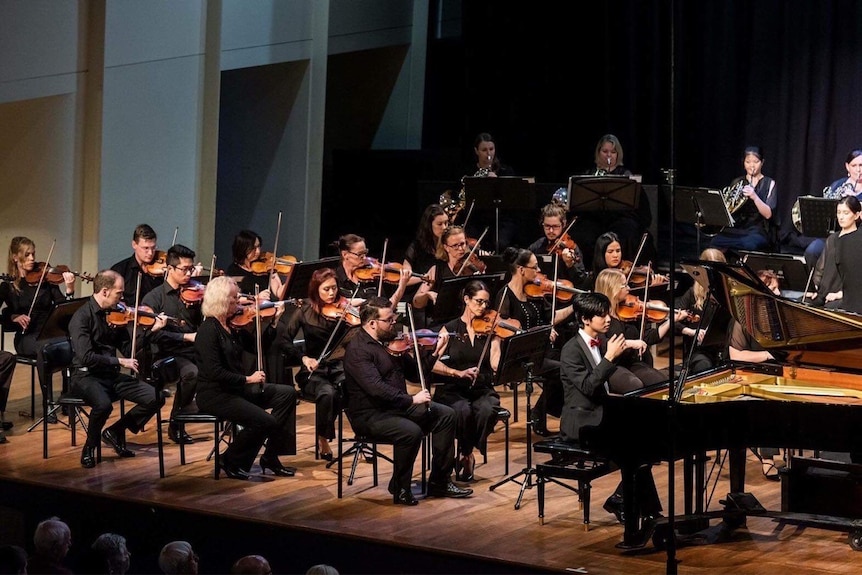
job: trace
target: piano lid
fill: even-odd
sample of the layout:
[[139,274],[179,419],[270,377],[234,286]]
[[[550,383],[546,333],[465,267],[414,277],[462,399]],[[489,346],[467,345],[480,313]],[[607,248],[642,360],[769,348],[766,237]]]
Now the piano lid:
[[786,299],[771,292],[746,264],[734,264],[697,260],[680,262],[681,267],[699,283],[767,350],[779,349],[788,353],[787,362],[794,365],[809,365],[862,372],[862,315],[843,311],[814,307]]

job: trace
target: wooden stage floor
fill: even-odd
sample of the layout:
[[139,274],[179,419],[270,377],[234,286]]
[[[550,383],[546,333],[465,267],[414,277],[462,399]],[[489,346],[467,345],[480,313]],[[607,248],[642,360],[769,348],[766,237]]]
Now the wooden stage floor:
[[[226,558],[255,552],[271,558],[276,573],[302,573],[311,563],[330,563],[343,574],[363,572],[436,573],[471,572],[565,572],[626,575],[668,572],[667,555],[651,546],[632,555],[614,547],[621,540],[622,528],[601,506],[618,481],[616,473],[593,482],[590,531],[585,532],[575,493],[552,484],[548,486],[544,526],[537,519],[537,489],[526,489],[520,510],[513,509],[521,486],[511,481],[490,492],[488,487],[504,478],[504,436],[501,424],[489,441],[489,463],[477,466],[473,497],[464,500],[428,499],[411,508],[393,505],[386,487],[391,468],[382,461],[380,486],[372,487],[370,463],[359,462],[355,484],[345,487],[343,499],[337,499],[336,469],[314,459],[313,405],[303,402],[298,409],[298,455],[284,461],[299,468],[296,478],[257,477],[251,482],[212,478],[213,464],[204,460],[212,445],[211,428],[189,426],[198,441],[187,449],[188,465],[179,466],[179,446],[166,443],[167,478],[159,479],[155,429],[151,424],[144,433],[128,438],[138,457],[119,460],[105,447],[103,462],[91,471],[79,466],[80,446],[71,448],[69,431],[59,424],[49,425],[50,457],[43,460],[41,428],[28,433],[29,420],[18,413],[29,408],[29,368],[18,366],[6,415],[16,423],[7,444],[0,446],[1,534],[6,542],[21,543],[22,531],[28,540],[40,509],[62,509],[62,513],[91,513],[96,500],[109,501],[101,515],[87,519],[102,530],[118,529],[119,513],[132,513],[124,505],[138,506],[148,514],[169,513],[196,517],[192,533],[150,532],[129,537],[133,553],[131,573],[143,573],[160,547],[172,538],[189,539],[202,556],[201,573],[227,572]],[[857,572],[862,568],[862,555],[850,549],[845,532],[782,524],[766,518],[748,518],[747,527],[736,531],[732,541],[677,549],[678,572],[696,574],[750,574],[773,573],[817,574]],[[748,454],[748,488],[768,510],[780,508],[779,483],[765,480],[753,455]],[[524,399],[521,393],[519,422],[510,424],[510,474],[527,467]],[[210,522],[214,530],[225,519],[252,533],[263,527],[255,549],[248,549],[233,535],[201,536]],[[666,508],[669,466],[665,463],[653,469]],[[727,470],[720,472],[710,509],[717,509],[727,490]],[[292,554],[310,563],[284,564],[282,557]],[[679,465],[674,471],[678,493],[683,485]],[[505,405],[512,408],[512,391],[501,393]],[[555,430],[558,420],[549,417],[549,426]],[[533,465],[547,457],[537,453]],[[303,546],[302,551],[290,549],[292,543]],[[307,541],[320,541],[316,549]],[[681,511],[681,494],[676,504]]]

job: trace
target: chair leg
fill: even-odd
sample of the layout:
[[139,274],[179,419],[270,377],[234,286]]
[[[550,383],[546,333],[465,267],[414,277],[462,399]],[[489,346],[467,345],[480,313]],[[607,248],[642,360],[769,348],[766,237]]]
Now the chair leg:
[[156,412],[157,429],[156,427],[157,435],[157,444],[159,463],[159,472],[160,478],[165,478],[164,449],[164,444],[162,432],[163,430],[163,421],[161,415],[161,405]]
[[[36,368],[31,366],[31,407],[30,414],[31,420],[35,418],[35,396],[36,382],[35,384],[36,376]],[[44,418],[44,411],[43,416]]]
[[[215,439],[214,452],[214,478],[219,481],[221,464],[220,461],[220,449],[219,449],[222,438],[219,434],[219,429],[222,422],[217,420],[214,424],[214,435]],[[225,427],[226,430],[232,424],[228,423]]]

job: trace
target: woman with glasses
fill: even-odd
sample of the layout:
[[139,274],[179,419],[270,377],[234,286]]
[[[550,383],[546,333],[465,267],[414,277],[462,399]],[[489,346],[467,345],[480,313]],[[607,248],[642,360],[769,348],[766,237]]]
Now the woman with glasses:
[[[329,441],[335,438],[335,428],[334,423],[341,408],[341,387],[344,379],[343,358],[347,334],[353,332],[350,323],[323,314],[324,306],[335,305],[340,298],[335,269],[323,268],[313,272],[308,288],[308,296],[295,313],[285,314],[286,321],[282,321],[278,331],[281,348],[287,355],[288,365],[301,364],[296,379],[304,397],[314,397],[316,431],[319,457],[331,462],[333,456]],[[304,340],[304,348],[298,347],[293,343],[301,330]]]
[[487,337],[477,334],[472,324],[473,319],[484,315],[490,304],[490,292],[488,286],[480,280],[472,280],[463,288],[463,310],[460,316],[445,324],[439,333],[448,335],[449,341],[446,351],[447,360],[436,360],[432,371],[439,376],[435,381],[434,401],[452,407],[456,416],[456,438],[458,451],[455,469],[457,481],[468,482],[474,479],[475,460],[473,452],[476,447],[485,455],[487,437],[493,432],[496,421],[496,408],[500,406],[500,397],[493,387],[495,371],[500,360],[500,338],[493,337],[486,347]]
[[[364,237],[354,234],[345,234],[338,239],[335,245],[340,254],[341,260],[340,264],[336,269],[336,277],[341,294],[349,297],[352,296],[359,299],[365,299],[377,295],[380,285],[379,276],[373,281],[364,281],[357,276],[357,270],[380,263],[369,258],[369,252]],[[381,294],[388,297],[394,308],[404,295],[408,281],[411,277],[410,270],[402,268],[400,274],[399,282],[391,294]],[[384,292],[392,291],[391,284],[384,283]],[[351,301],[352,306],[359,302]]]
[[241,292],[247,294],[255,294],[255,285],[261,293],[262,301],[271,300],[284,300],[284,291],[286,286],[281,279],[276,271],[260,274],[252,271],[252,263],[259,260],[261,256],[261,236],[252,230],[241,230],[234,238],[232,246],[232,253],[233,261],[226,270],[226,275],[236,278]]
[[444,259],[438,259],[434,265],[425,272],[426,282],[421,285],[412,299],[413,306],[425,314],[425,325],[436,330],[453,317],[437,317],[434,309],[438,295],[444,280],[465,275],[472,275],[475,271],[464,264],[464,258],[469,254],[469,250],[464,229],[460,226],[450,226],[443,233],[441,237],[441,244],[445,253]]
[[[539,272],[538,259],[531,250],[509,247],[503,253],[503,260],[508,266],[510,277],[509,282],[496,293],[494,308],[499,311],[499,317],[518,321],[522,329],[528,330],[534,328],[549,325],[557,326],[573,319],[573,308],[571,303],[564,305],[555,304],[553,319],[551,315],[552,302],[545,298],[531,298],[527,296],[525,285],[538,281]],[[540,369],[535,375],[541,375],[545,380],[542,393],[536,401],[531,413],[533,431],[540,435],[545,436],[549,434],[546,422],[547,412],[559,417],[563,404],[562,387],[559,377],[559,355],[562,342],[557,342],[559,335],[554,328],[551,332],[551,346]]]

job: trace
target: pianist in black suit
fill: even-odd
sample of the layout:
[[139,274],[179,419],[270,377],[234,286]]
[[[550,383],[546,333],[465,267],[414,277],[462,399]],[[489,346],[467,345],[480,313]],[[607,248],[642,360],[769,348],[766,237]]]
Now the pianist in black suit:
[[[560,424],[560,439],[578,443],[581,429],[586,426],[599,426],[602,420],[604,399],[608,394],[608,378],[616,369],[614,362],[626,348],[625,335],[618,334],[608,339],[605,335],[611,326],[610,301],[605,295],[597,293],[580,294],[576,306],[580,328],[578,334],[570,339],[564,346],[561,353],[561,376],[564,393],[564,404]],[[660,516],[661,504],[649,466],[642,466],[635,475],[638,511],[642,518],[651,519]],[[621,481],[614,493],[605,503],[604,509],[614,514],[621,523],[625,522],[622,493],[623,485]]]

